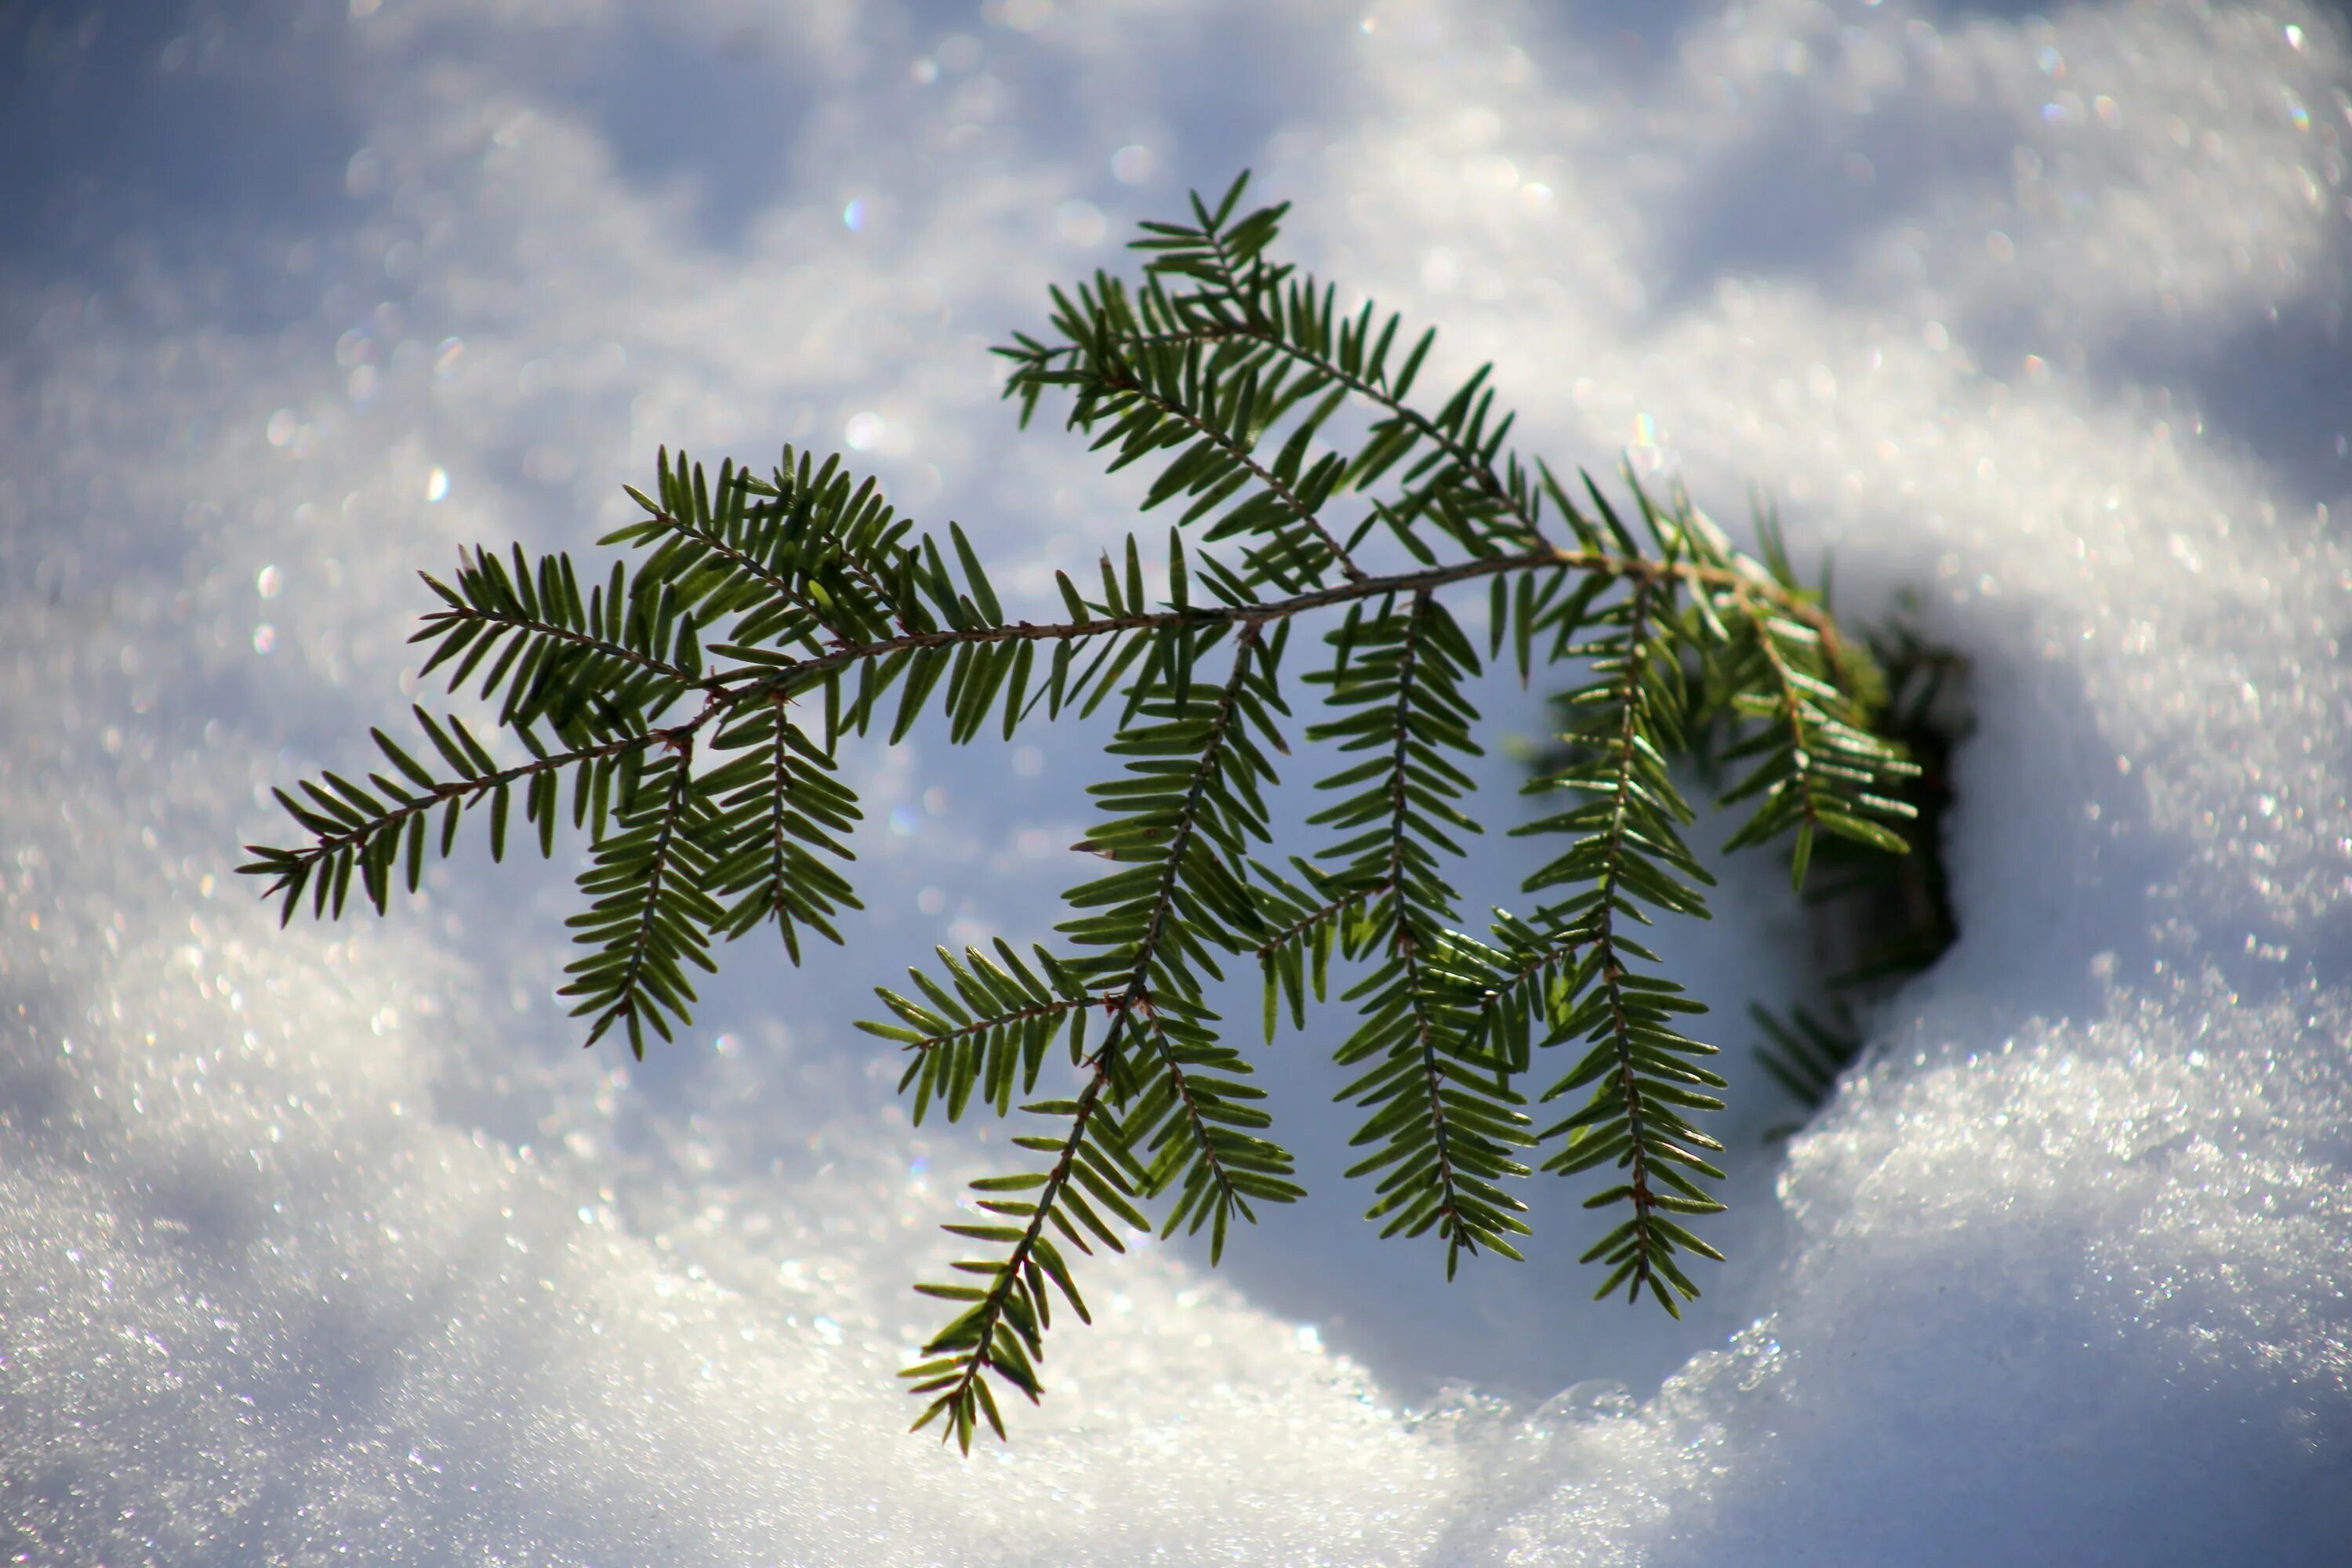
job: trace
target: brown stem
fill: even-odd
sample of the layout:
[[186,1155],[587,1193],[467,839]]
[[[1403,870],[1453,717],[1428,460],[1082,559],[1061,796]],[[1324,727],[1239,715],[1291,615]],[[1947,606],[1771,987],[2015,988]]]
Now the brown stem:
[[[750,685],[721,689],[720,696],[730,699],[802,687],[812,678],[856,662],[921,648],[1023,640],[1064,642],[1123,632],[1217,622],[1272,623],[1320,608],[1391,595],[1409,595],[1509,572],[1550,569],[1594,572],[1655,586],[1671,582],[1735,591],[1753,591],[1757,585],[1734,569],[1548,547],[1361,580],[1310,591],[1286,599],[1237,605],[1194,605],[1185,609],[1042,625],[1024,621],[1000,626],[940,629],[842,647],[780,668],[749,668],[730,671],[717,679],[751,678]],[[1830,637],[1827,617],[1814,607],[1791,600],[1774,607]]]

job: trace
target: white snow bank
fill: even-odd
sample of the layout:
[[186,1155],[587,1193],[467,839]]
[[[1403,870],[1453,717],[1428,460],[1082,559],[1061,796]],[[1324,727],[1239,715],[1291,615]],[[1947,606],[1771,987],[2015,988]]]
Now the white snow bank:
[[[306,24],[0,24],[26,63],[0,135],[82,126],[87,169],[13,176],[37,234],[0,247],[0,1536],[24,1563],[1875,1563],[2329,1561],[2352,1524],[2352,1086],[2344,515],[2352,57],[2341,22],[2306,9],[1827,6],[1222,8],[992,4],[976,16],[709,3],[658,28],[624,10],[360,1]],[[1046,1407],[968,1463],[907,1438],[892,1373],[930,1319],[908,1290],[985,1140],[905,1126],[853,1017],[866,987],[934,941],[1048,924],[1086,738],[1023,763],[927,751],[867,760],[874,940],[798,975],[746,956],[679,1049],[630,1071],[579,1053],[550,999],[565,886],[536,867],[453,873],[390,921],[278,931],[230,869],[237,839],[278,832],[260,786],[352,759],[363,724],[399,722],[413,579],[464,539],[578,547],[661,439],[761,458],[778,438],[859,443],[898,493],[1034,564],[1087,557],[1133,499],[1048,431],[1010,446],[980,346],[1035,314],[1044,279],[1112,259],[1104,235],[1251,160],[1314,264],[1445,328],[1451,369],[1492,354],[1534,447],[1685,472],[1727,519],[1752,480],[1864,616],[1914,590],[1932,632],[1974,661],[1953,844],[1962,942],[1889,1010],[1874,1058],[1785,1160],[1751,1157],[1736,1258],[1685,1330],[1589,1306],[1564,1222],[1537,1261],[1437,1294],[1428,1257],[1372,1244],[1342,1190],[1241,1239],[1229,1281],[1160,1248],[1088,1274],[1099,1324],[1057,1334]],[[1789,966],[1790,915],[1753,876],[1695,954],[1725,1004]],[[1305,1045],[1268,1060],[1304,1154],[1339,1139]],[[209,205],[164,175],[209,137]],[[1507,1391],[1425,1394],[1452,1368]]]

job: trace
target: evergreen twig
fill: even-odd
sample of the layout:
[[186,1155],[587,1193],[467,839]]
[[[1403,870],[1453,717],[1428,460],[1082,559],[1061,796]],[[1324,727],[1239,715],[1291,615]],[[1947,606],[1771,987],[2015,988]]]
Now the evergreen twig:
[[[621,1025],[635,1054],[688,1016],[715,944],[772,924],[795,963],[806,932],[839,943],[859,801],[836,767],[849,739],[940,717],[953,744],[1118,700],[1114,777],[1089,789],[1104,816],[1079,844],[1111,865],[1068,892],[1060,948],[941,950],[861,1028],[902,1048],[914,1118],[985,1108],[1043,1124],[1012,1140],[1044,1163],[973,1184],[981,1220],[945,1227],[992,1250],[918,1288],[957,1309],[907,1375],[947,1437],[1004,1430],[993,1384],[1035,1398],[1054,1298],[1087,1318],[1066,1251],[1124,1250],[1123,1231],[1206,1231],[1213,1264],[1235,1220],[1302,1194],[1244,1058],[1205,1001],[1223,955],[1257,961],[1268,1041],[1283,1010],[1302,1028],[1336,959],[1361,969],[1342,994],[1360,1013],[1334,1058],[1360,1073],[1339,1092],[1366,1114],[1354,1141],[1383,1232],[1441,1239],[1448,1275],[1479,1252],[1518,1258],[1530,1158],[1563,1176],[1610,1165],[1623,1174],[1588,1200],[1625,1215],[1592,1252],[1605,1280],[1667,1308],[1698,1294],[1683,1256],[1720,1256],[1678,1220],[1716,1211],[1711,1047],[1678,1031],[1699,1011],[1633,933],[1659,912],[1705,917],[1706,875],[1678,836],[1692,816],[1667,768],[1693,733],[1719,739],[1744,842],[1792,841],[1800,881],[1817,835],[1899,849],[1905,757],[1873,731],[1874,668],[1797,575],[1769,523],[1759,556],[1741,552],[1682,495],[1633,490],[1632,527],[1586,478],[1583,500],[1507,445],[1512,423],[1481,367],[1432,411],[1412,398],[1433,334],[1398,355],[1399,318],[1336,313],[1336,290],[1267,258],[1284,207],[1241,213],[1242,181],[1182,223],[1145,225],[1146,275],[1055,290],[1051,342],[1016,337],[1006,388],[1026,421],[1051,394],[1113,467],[1153,465],[1145,509],[1185,501],[1167,537],[1165,596],[1148,596],[1139,542],[1099,561],[1097,592],[1056,573],[1063,618],[1010,618],[961,527],[922,533],[839,463],[788,449],[768,477],[662,453],[639,519],[605,538],[638,553],[586,591],[571,557],[467,552],[417,636],[453,693],[474,682],[524,760],[501,761],[461,722],[416,710],[436,767],[374,731],[388,770],[279,793],[300,837],[247,864],[284,906],[341,914],[353,877],[377,912],[420,879],[436,813],[446,857],[466,816],[485,805],[496,858],[517,796],[545,857],[566,816],[590,848],[568,986],[592,1041]],[[1465,933],[1445,866],[1473,832],[1479,657],[1447,599],[1484,583],[1492,659],[1575,668],[1562,766],[1536,787],[1567,804],[1517,831],[1553,842],[1525,889],[1557,900]],[[1290,712],[1282,669],[1294,624],[1324,616],[1324,664],[1302,676],[1322,710],[1304,732],[1338,758],[1310,823],[1336,838],[1281,873],[1253,856],[1276,832],[1266,805]],[[1538,1131],[1516,1084],[1538,1051],[1574,1041],[1581,1056],[1541,1098],[1582,1091],[1580,1109]],[[1351,405],[1371,416],[1360,438],[1334,446],[1333,420]],[[1032,1100],[1061,1040],[1067,1093]],[[1223,676],[1194,676],[1223,647]]]

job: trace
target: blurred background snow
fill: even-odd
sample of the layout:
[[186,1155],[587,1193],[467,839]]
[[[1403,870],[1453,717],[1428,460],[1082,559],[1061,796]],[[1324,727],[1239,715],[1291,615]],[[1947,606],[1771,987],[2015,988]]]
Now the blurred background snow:
[[[2334,12],[2295,5],[1424,4],[506,0],[16,0],[0,18],[0,1559],[31,1563],[1869,1563],[2336,1562],[2352,1521],[2352,846],[2347,676],[2352,35]],[[1443,331],[1442,371],[1494,360],[1526,445],[1555,461],[1680,474],[1727,521],[1758,492],[1864,621],[1905,596],[1972,668],[1950,846],[1962,940],[1876,1020],[1871,1058],[1803,1137],[1765,1142],[1790,1109],[1750,1069],[1727,1135],[1739,1159],[1723,1267],[1685,1323],[1588,1304],[1572,1193],[1539,1190],[1538,1256],[1444,1286],[1431,1249],[1378,1245],[1343,1188],[1327,1025],[1263,1058],[1314,1196],[1239,1240],[1217,1275],[1180,1245],[1087,1271],[1099,1324],[1056,1335],[1046,1407],[968,1462],[909,1438],[891,1373],[933,1317],[908,1290],[991,1134],[905,1125],[887,1055],[846,1025],[929,943],[1046,934],[1101,735],[1078,729],[950,754],[936,731],[852,760],[868,803],[858,940],[798,972],[747,942],[676,1050],[583,1057],[554,1002],[569,867],[452,868],[386,921],[278,931],[234,868],[240,841],[284,837],[266,786],[365,759],[366,725],[405,726],[418,584],[465,542],[586,549],[663,443],[765,463],[783,440],[845,451],[927,524],[960,518],[1027,605],[1129,526],[1139,490],[1047,427],[1016,440],[985,346],[1042,319],[1045,282],[1120,262],[1124,234],[1244,165],[1293,212],[1288,254]],[[1760,859],[1673,946],[1744,1068],[1743,1005],[1814,987],[1801,916]],[[1509,899],[1518,870],[1496,831],[1471,863],[1472,903]],[[1540,735],[1540,693],[1486,692],[1495,734]],[[1496,756],[1489,824],[1516,820],[1514,764]]]

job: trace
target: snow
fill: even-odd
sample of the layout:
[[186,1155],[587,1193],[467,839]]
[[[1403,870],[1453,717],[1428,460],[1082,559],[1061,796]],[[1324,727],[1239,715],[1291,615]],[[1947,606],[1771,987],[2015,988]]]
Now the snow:
[[[354,0],[344,5],[47,10],[0,21],[0,1539],[25,1563],[1787,1563],[2331,1561],[2352,1518],[2352,801],[2347,801],[2345,301],[2352,299],[2352,33],[2316,6],[1706,5],[908,5]],[[233,869],[240,841],[281,836],[266,786],[362,758],[364,726],[405,724],[415,581],[467,541],[583,550],[661,442],[765,460],[781,439],[850,447],[927,522],[958,515],[1030,603],[1123,528],[1134,494],[1048,428],[1015,440],[983,348],[1039,314],[1045,281],[1116,260],[1120,232],[1245,162],[1293,211],[1293,254],[1441,328],[1448,374],[1492,357],[1530,446],[1561,459],[1678,472],[1727,521],[1752,484],[1864,618],[1905,595],[1972,667],[1950,850],[1962,940],[1877,1019],[1871,1060],[1785,1149],[1760,1137],[1787,1110],[1743,1078],[1727,1266],[1685,1326],[1586,1304],[1572,1205],[1549,1195],[1534,1259],[1444,1287],[1429,1251],[1375,1243],[1335,1177],[1345,1128],[1310,1038],[1265,1058],[1316,1200],[1237,1239],[1222,1271],[1174,1246],[1087,1272],[1098,1325],[1056,1332],[1046,1406],[969,1461],[908,1437],[893,1372],[931,1320],[907,1285],[943,1255],[936,1226],[1003,1136],[905,1125],[860,999],[934,942],[1043,935],[1066,881],[1089,736],[948,754],[939,735],[860,757],[870,939],[798,973],[743,952],[676,1051],[583,1057],[551,999],[565,868],[458,866],[385,921],[278,929]],[[1704,984],[1735,1058],[1741,1000],[1804,994],[1802,924],[1760,859],[1674,952]],[[1473,863],[1496,899],[1514,879],[1498,833]],[[1496,728],[1532,731],[1535,703],[1496,687]]]

